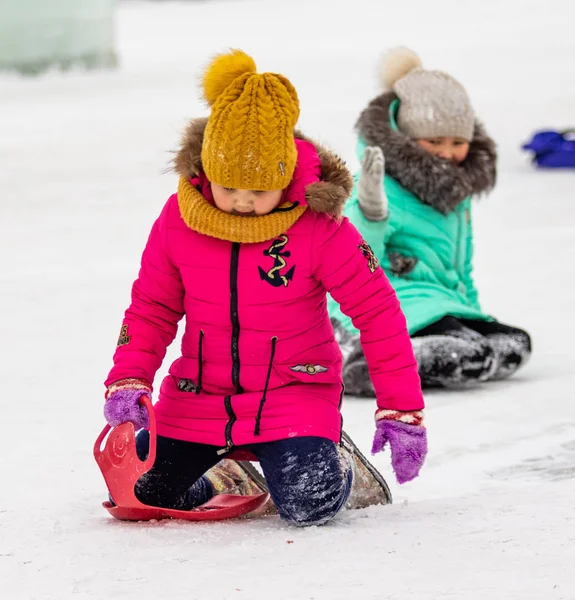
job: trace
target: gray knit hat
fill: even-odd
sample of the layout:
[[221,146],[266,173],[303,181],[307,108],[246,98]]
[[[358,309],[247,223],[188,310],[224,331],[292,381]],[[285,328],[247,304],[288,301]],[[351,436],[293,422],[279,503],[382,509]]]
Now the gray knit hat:
[[471,142],[473,136],[475,117],[468,95],[462,85],[451,76],[440,71],[423,69],[420,58],[411,50],[404,48],[397,48],[384,56],[380,66],[381,82],[385,91],[393,90],[401,101],[397,118],[397,124],[401,131],[412,138],[428,138],[448,136],[461,138]]

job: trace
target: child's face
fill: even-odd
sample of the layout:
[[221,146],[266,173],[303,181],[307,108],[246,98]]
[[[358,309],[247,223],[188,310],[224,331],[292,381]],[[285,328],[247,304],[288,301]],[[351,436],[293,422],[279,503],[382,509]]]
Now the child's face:
[[458,164],[464,161],[468,154],[469,150],[469,142],[461,138],[447,137],[439,137],[435,138],[421,138],[416,140],[418,144],[427,151],[434,155],[451,161]]
[[246,190],[228,188],[212,183],[211,186],[214,201],[218,209],[231,214],[250,217],[260,216],[268,214],[280,204],[283,191],[279,190],[268,191]]

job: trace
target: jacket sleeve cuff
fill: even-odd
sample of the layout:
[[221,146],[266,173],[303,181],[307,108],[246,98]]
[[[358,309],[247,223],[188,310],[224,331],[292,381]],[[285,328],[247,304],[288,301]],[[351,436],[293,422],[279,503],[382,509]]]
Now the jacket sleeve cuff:
[[423,411],[400,411],[385,409],[380,409],[376,411],[375,418],[376,422],[378,421],[387,420],[398,421],[406,424],[418,426],[424,426],[423,420],[424,416]]
[[105,395],[106,401],[110,395],[115,392],[121,390],[126,390],[143,389],[147,390],[151,395],[152,391],[152,387],[150,384],[143,380],[135,378],[131,378],[127,379],[123,379],[113,383],[108,386]]

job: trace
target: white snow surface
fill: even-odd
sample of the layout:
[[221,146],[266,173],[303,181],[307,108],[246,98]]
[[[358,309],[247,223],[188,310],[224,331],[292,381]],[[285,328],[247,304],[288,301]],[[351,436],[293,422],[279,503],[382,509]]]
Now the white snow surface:
[[[569,0],[462,2],[458,0],[413,0],[409,2],[299,0],[126,3],[119,4],[117,28],[120,70],[94,74],[50,74],[38,79],[0,78],[0,219],[1,269],[0,597],[7,600],[120,599],[297,600],[317,599],[438,600],[574,600],[572,568],[575,551],[575,430],[573,341],[575,337],[575,172],[535,171],[518,147],[536,128],[575,126],[575,49]],[[213,53],[235,46],[252,53],[260,69],[286,73],[298,89],[302,105],[301,128],[338,151],[355,168],[353,123],[364,106],[375,93],[378,55],[395,44],[415,48],[427,66],[447,70],[465,83],[477,112],[499,144],[500,176],[496,192],[476,203],[476,276],[484,307],[499,319],[529,329],[534,339],[534,358],[514,379],[465,392],[439,392],[426,395],[430,456],[418,480],[399,488],[390,469],[388,452],[373,458],[392,486],[395,505],[345,513],[325,528],[294,529],[275,518],[204,524],[173,522],[134,524],[113,521],[99,504],[106,498],[104,483],[90,451],[102,424],[103,386],[142,249],[152,223],[176,185],[176,176],[163,172],[187,118],[207,114],[196,87],[201,68]],[[373,434],[373,401],[348,398],[344,405],[345,427],[366,453]],[[178,351],[174,343],[157,381]]]

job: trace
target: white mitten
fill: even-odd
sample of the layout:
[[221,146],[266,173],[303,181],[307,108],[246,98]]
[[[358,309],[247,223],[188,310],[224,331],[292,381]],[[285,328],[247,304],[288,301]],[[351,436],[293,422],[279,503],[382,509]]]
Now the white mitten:
[[380,147],[374,146],[370,146],[365,149],[365,153],[361,165],[361,172],[358,187],[358,197],[360,208],[367,219],[373,221],[379,221],[387,219],[388,213],[388,201],[384,189],[383,183],[385,167],[385,161],[383,153]]

